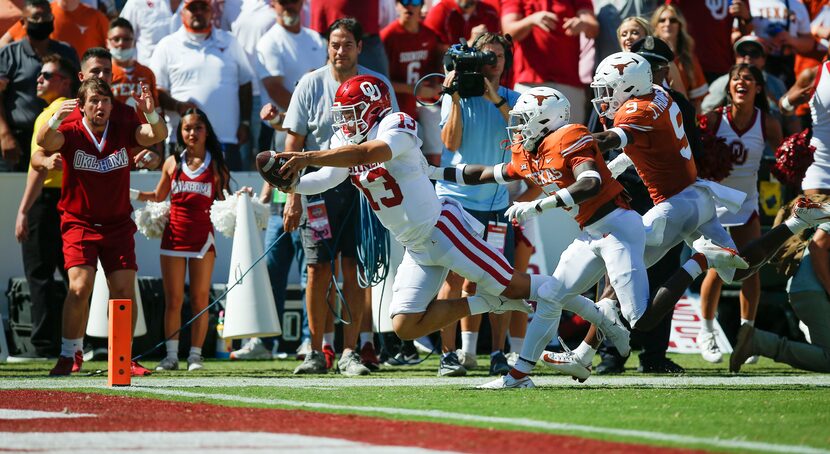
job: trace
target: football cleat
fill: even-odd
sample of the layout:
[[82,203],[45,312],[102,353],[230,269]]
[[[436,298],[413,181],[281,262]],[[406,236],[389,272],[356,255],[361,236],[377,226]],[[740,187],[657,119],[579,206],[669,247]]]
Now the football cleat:
[[713,332],[700,331],[697,337],[697,343],[700,349],[701,355],[706,362],[715,363],[720,363],[722,360],[722,353],[720,350],[716,340],[717,334],[714,330]]
[[804,221],[813,227],[826,222],[830,222],[830,204],[826,203],[814,202],[805,197],[801,197],[797,201],[792,210],[792,215]]
[[536,387],[528,375],[520,379],[517,379],[508,374],[476,387],[478,389],[489,389],[493,390],[504,389],[527,388],[532,388]]
[[715,269],[731,268],[738,269],[746,269],[750,266],[739,254],[735,249],[719,246],[707,238],[701,237],[694,242],[692,246],[694,250],[703,254],[709,267]]
[[585,382],[591,375],[591,366],[585,366],[580,363],[572,351],[568,350],[564,352],[553,352],[545,351],[541,358],[543,364],[565,375],[569,375],[581,383]]
[[614,300],[606,299],[597,303],[598,310],[603,314],[603,320],[598,328],[602,333],[617,349],[622,357],[627,357],[630,353],[630,332],[621,324]]

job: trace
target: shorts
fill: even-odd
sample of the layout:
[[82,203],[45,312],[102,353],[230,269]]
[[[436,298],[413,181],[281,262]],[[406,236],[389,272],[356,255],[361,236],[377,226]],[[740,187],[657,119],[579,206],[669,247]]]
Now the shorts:
[[95,269],[99,260],[106,274],[116,271],[126,269],[137,270],[134,235],[137,230],[135,223],[129,218],[119,223],[106,225],[92,224],[72,218],[64,214],[61,224],[61,233],[63,242],[64,266],[66,270],[78,266],[88,266]]
[[501,253],[477,234],[472,222],[467,218],[468,214],[453,204],[445,203],[435,227],[421,247],[406,249],[403,259],[396,272],[393,288],[393,296],[389,311],[391,317],[404,313],[418,313],[425,312],[428,306],[435,297],[450,270],[477,284],[477,288],[480,292],[499,296],[507,287],[512,279],[513,269]]
[[356,241],[357,229],[360,223],[360,194],[348,179],[335,187],[319,195],[304,196],[305,201],[313,202],[321,199],[325,201],[326,210],[332,234],[332,239],[317,240],[313,238],[314,232],[308,225],[307,219],[308,215],[304,205],[300,225],[301,238],[307,264],[328,263],[339,253],[344,257],[356,258]]

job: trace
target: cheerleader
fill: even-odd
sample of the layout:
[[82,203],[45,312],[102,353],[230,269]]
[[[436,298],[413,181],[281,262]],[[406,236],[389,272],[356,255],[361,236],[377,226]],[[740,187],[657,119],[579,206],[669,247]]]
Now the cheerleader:
[[[707,114],[708,125],[713,125],[717,136],[724,138],[732,153],[733,169],[729,176],[720,183],[731,188],[739,190],[747,194],[744,204],[737,213],[731,213],[724,207],[718,207],[717,212],[721,224],[728,229],[740,251],[750,242],[761,236],[757,185],[760,162],[767,143],[775,150],[782,141],[781,125],[769,113],[769,104],[761,71],[749,64],[737,64],[730,69],[727,95],[728,105]],[[697,339],[703,358],[707,361],[717,363],[722,360],[722,354],[717,346],[714,320],[723,283],[714,269],[709,269],[701,288],[701,307],[703,318],[703,325]],[[760,297],[760,276],[756,273],[742,281],[740,295],[741,323],[753,325]]]
[[[160,202],[170,196],[170,218],[162,237],[160,261],[166,303],[165,307],[164,326],[165,337],[169,337],[180,328],[186,270],[189,266],[191,308],[194,315],[208,306],[212,272],[216,255],[215,250],[213,226],[210,219],[210,209],[215,199],[223,199],[223,190],[228,190],[229,172],[224,160],[220,143],[205,113],[198,109],[190,108],[182,116],[177,133],[180,153],[172,155],[165,161],[159,183],[153,192],[139,192],[138,200]],[[208,328],[208,318],[202,315],[191,326],[191,348],[187,359],[188,371],[203,369],[202,348]],[[178,334],[166,342],[166,356],[159,364],[155,370],[178,370]]]

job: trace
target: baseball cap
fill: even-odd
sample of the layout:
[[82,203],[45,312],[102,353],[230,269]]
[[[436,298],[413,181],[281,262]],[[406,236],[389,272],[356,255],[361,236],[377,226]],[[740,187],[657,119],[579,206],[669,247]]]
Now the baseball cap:
[[675,60],[675,55],[668,44],[661,39],[652,36],[648,36],[638,40],[631,45],[631,51],[640,55],[652,64],[666,64]]
[[746,35],[737,40],[733,46],[734,51],[737,53],[741,47],[750,46],[754,46],[758,49],[764,54],[767,54],[762,40],[758,37],[754,35]]

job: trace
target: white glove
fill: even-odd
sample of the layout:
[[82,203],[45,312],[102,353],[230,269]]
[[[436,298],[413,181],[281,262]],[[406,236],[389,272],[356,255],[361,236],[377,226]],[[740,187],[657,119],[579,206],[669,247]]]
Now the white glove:
[[607,166],[611,173],[613,178],[615,179],[625,171],[629,167],[634,163],[631,160],[626,154],[622,153],[615,158],[607,164]]
[[538,216],[542,213],[541,204],[541,200],[536,201],[524,202],[515,202],[506,210],[505,215],[511,222],[515,220],[520,223],[521,223]]

